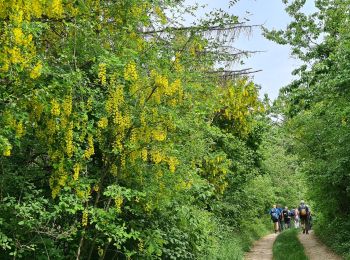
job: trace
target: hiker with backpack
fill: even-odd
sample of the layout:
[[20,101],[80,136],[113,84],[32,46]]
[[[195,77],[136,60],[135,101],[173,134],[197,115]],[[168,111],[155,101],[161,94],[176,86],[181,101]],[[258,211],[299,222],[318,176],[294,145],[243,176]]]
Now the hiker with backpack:
[[291,215],[290,211],[289,211],[287,206],[286,205],[282,212],[283,217],[284,225],[283,229],[287,229],[291,227],[290,226]]
[[274,231],[276,234],[279,230],[279,215],[280,215],[279,211],[276,206],[277,205],[273,205],[269,212],[269,213],[274,224]]
[[303,234],[308,234],[309,228],[309,222],[310,212],[309,207],[305,204],[304,200],[301,200],[300,204],[298,208],[301,223],[302,231],[303,229]]
[[278,217],[279,215],[278,222],[279,232],[282,232],[284,228],[284,222],[282,213],[283,209],[281,205],[279,204],[277,204],[276,209],[277,207]]

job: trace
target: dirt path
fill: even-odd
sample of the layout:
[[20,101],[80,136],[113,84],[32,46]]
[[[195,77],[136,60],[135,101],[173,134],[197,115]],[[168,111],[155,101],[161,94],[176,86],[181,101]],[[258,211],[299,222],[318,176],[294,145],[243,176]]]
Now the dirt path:
[[273,244],[277,236],[276,234],[270,234],[257,241],[254,245],[250,252],[246,253],[245,260],[272,260],[272,255],[273,257],[272,250]]
[[311,231],[309,235],[301,234],[299,234],[299,238],[300,242],[304,245],[306,255],[308,256],[310,260],[341,260],[342,258],[336,255],[332,252],[324,245],[320,242],[318,240],[315,236],[312,231]]

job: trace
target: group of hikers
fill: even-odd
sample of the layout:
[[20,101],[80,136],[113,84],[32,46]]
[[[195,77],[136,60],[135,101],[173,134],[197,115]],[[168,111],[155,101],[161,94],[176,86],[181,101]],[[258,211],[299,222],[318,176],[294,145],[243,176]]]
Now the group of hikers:
[[280,232],[288,228],[291,228],[293,223],[293,227],[297,228],[301,227],[303,231],[303,234],[308,234],[311,227],[311,219],[312,219],[310,207],[305,204],[304,200],[301,200],[299,206],[295,208],[289,209],[286,205],[284,208],[280,205],[275,205],[270,209],[269,213],[274,224],[274,229],[275,233]]

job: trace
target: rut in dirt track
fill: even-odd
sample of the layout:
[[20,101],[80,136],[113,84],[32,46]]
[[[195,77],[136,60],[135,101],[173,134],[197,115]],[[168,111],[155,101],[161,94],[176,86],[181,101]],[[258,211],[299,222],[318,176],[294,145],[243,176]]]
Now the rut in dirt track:
[[272,260],[272,256],[273,256],[272,250],[273,244],[277,236],[277,234],[271,234],[264,237],[255,243],[253,247],[250,252],[246,253],[245,260]]
[[308,235],[304,234],[299,234],[299,237],[298,235],[300,241],[303,245],[304,246],[306,255],[308,256],[310,260],[341,260],[342,258],[336,255],[332,252],[324,245],[320,242],[318,240],[315,236],[312,231]]

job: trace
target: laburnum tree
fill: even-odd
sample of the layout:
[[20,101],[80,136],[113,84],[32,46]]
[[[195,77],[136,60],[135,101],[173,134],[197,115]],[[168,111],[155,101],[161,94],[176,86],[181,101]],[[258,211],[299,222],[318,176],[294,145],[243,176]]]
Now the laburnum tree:
[[221,198],[229,185],[236,168],[234,158],[217,142],[228,137],[244,145],[251,139],[263,106],[258,99],[258,88],[243,75],[251,70],[232,70],[217,63],[224,60],[232,62],[249,53],[227,46],[239,31],[251,28],[241,23],[237,17],[219,11],[189,27],[181,25],[176,18],[193,9],[184,7],[180,1],[125,0],[116,1],[34,0],[0,1],[0,125],[1,178],[0,189],[0,253],[3,258],[63,259],[168,258],[190,259],[205,255],[211,246],[213,228],[208,198]]

